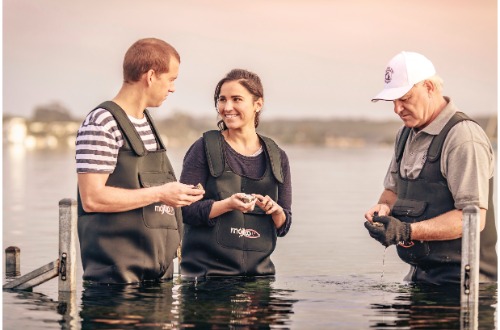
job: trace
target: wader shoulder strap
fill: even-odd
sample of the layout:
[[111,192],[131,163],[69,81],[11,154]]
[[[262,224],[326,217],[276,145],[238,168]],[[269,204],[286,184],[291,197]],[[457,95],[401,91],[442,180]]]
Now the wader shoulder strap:
[[262,140],[263,141],[270,159],[272,169],[274,176],[279,183],[283,183],[284,182],[281,164],[281,153],[279,148],[277,144],[271,139],[265,136],[259,135]]
[[396,160],[398,164],[401,160],[407,140],[411,130],[411,129],[412,128],[404,127],[402,131],[396,146]]
[[[467,115],[462,112],[456,112],[450,119],[438,135],[434,137],[429,148],[427,158],[430,162],[434,162],[440,158],[442,147],[447,135],[451,129],[458,123],[467,120],[472,120]],[[402,157],[409,134],[412,128],[404,127],[401,134],[397,144],[396,151],[396,159],[399,164]]]
[[147,152],[143,142],[138,133],[129,119],[127,115],[123,109],[115,103],[111,101],[105,101],[99,105],[96,109],[101,108],[108,110],[112,114],[116,121],[122,133],[129,143],[131,147],[138,156],[144,156]]
[[443,144],[450,130],[458,123],[467,120],[472,120],[467,115],[462,112],[456,112],[450,119],[438,135],[434,137],[429,148],[427,158],[430,162],[434,162],[440,158]]
[[220,132],[216,130],[212,130],[204,133],[203,134],[205,150],[207,161],[209,166],[210,172],[213,177],[218,177],[224,172],[225,162],[224,155],[222,151],[222,136]]
[[157,139],[160,149],[166,149],[161,138],[158,130],[148,110],[146,108],[144,112],[149,123],[154,136]]
[[[224,154],[222,150],[223,140],[222,134],[216,130],[206,131],[203,135],[205,150],[210,172],[213,177],[218,177],[223,173],[225,166],[225,161]],[[276,143],[271,139],[267,137],[259,135],[264,144],[271,163],[271,166],[274,176],[279,183],[283,183],[283,175],[281,165],[281,153]]]

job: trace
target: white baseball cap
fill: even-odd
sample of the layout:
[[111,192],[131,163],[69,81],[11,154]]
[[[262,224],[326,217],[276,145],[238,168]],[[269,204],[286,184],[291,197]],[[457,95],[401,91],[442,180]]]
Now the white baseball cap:
[[392,58],[389,62],[385,71],[385,82],[384,89],[373,98],[372,103],[380,100],[391,101],[398,99],[405,95],[415,84],[431,77],[436,74],[435,68],[431,61],[419,53],[403,51]]

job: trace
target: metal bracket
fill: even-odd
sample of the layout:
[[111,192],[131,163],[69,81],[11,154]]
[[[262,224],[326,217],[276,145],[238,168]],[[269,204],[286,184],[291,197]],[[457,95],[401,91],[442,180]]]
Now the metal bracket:
[[469,264],[466,264],[464,268],[465,272],[464,273],[464,285],[463,283],[464,289],[464,293],[468,295],[470,294],[470,274],[471,268]]
[[66,253],[62,253],[61,256],[59,268],[59,275],[61,279],[61,280],[66,281],[66,265],[67,255]]

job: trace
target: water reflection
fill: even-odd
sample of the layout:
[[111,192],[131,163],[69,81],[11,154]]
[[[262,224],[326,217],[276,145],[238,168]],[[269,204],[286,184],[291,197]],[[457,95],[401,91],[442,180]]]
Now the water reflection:
[[[199,328],[212,328],[208,320],[215,319],[213,327],[236,328],[347,329],[387,328],[449,328],[458,324],[459,310],[456,301],[444,303],[439,295],[425,294],[400,283],[406,272],[395,249],[387,249],[382,268],[383,247],[368,238],[361,219],[369,203],[380,194],[379,186],[393,148],[372,148],[349,150],[293,147],[288,152],[293,161],[295,214],[297,221],[289,235],[280,241],[272,257],[279,271],[275,281],[256,279],[238,280],[234,283],[220,280],[195,283],[163,283],[151,287],[119,288],[102,287],[97,290],[81,286],[81,268],[79,272],[75,315],[70,304],[61,301],[57,294],[57,280],[50,281],[33,290],[47,294],[3,292],[3,329],[10,329],[87,329],[153,329],[186,328],[195,325]],[[74,169],[74,155],[70,152],[29,151],[15,156],[4,148],[4,168],[3,221],[3,248],[13,245],[21,248],[21,273],[25,274],[39,266],[54,260],[58,253],[58,200],[74,196],[76,191],[76,175]],[[497,304],[496,289],[481,292],[480,323],[482,329],[494,329],[492,304]],[[170,148],[169,153],[176,172],[180,172],[185,149]],[[13,180],[22,173],[22,182]],[[440,311],[447,311],[447,316],[441,317]],[[14,157],[25,158],[18,162]]]
[[250,328],[268,329],[272,326],[283,326],[288,324],[294,301],[290,297],[293,291],[274,289],[272,284],[274,280],[270,278],[222,278],[198,282],[169,282],[136,286],[104,286],[100,285],[86,286],[82,292],[81,317],[81,329],[155,329],[204,328],[218,329],[233,326],[243,329]]
[[58,312],[60,303],[43,294],[35,292],[27,291],[3,290],[3,306],[4,310],[2,323],[3,329],[71,329],[66,326],[64,318]]
[[82,292],[82,299],[80,316],[81,318],[81,329],[137,329],[138,325],[142,329],[163,329],[178,328],[179,317],[175,295],[176,287],[172,282],[123,286],[115,285],[110,286],[104,285],[95,285],[85,286]]
[[[402,292],[389,303],[385,304],[377,303],[371,304],[371,308],[375,311],[375,317],[371,317],[371,328],[380,329],[468,329],[463,327],[463,323],[461,319],[460,290],[459,286],[436,286],[412,285],[406,287]],[[496,284],[481,284],[479,291],[479,300],[478,329],[495,329],[495,317],[497,297],[497,285]]]
[[186,327],[205,327],[210,325],[211,329],[219,329],[226,328],[230,325],[242,329],[266,329],[288,325],[290,316],[293,312],[293,304],[297,301],[290,298],[294,290],[283,290],[273,288],[274,278],[235,278],[227,278],[211,279],[203,282],[185,283],[181,286],[181,301],[180,306],[182,322]]

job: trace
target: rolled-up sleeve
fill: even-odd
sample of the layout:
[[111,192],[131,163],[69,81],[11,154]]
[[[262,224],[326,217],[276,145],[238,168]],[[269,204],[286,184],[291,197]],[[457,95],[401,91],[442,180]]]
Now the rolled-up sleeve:
[[465,121],[458,124],[450,131],[443,147],[441,166],[442,175],[447,179],[449,187],[454,199],[456,209],[462,209],[469,205],[474,205],[484,209],[488,209],[489,181],[494,173],[494,156],[491,144],[487,136],[480,126],[471,121]]

